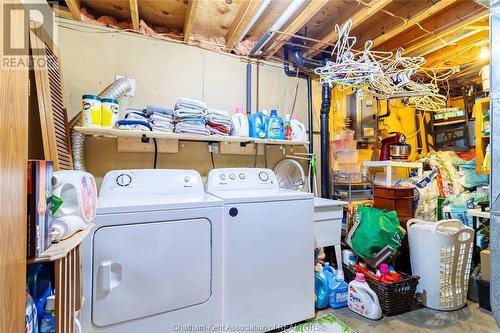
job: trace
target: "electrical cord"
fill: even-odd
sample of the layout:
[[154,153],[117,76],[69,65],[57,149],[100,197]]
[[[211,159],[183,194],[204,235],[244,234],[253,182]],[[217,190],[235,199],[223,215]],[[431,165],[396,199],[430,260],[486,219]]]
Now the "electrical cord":
[[156,169],[157,167],[158,152],[158,148],[156,138],[153,138],[154,150],[154,158],[153,169]]
[[212,168],[215,169],[216,169],[214,157],[214,155],[212,151],[209,153],[211,154],[211,158]]

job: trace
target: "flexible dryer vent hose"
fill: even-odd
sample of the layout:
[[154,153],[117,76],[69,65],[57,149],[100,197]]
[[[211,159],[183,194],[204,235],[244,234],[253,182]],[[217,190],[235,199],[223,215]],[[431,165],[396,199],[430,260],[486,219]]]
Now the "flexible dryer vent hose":
[[[106,87],[99,95],[100,98],[113,98],[119,101],[128,93],[132,90],[133,86],[131,81],[126,78],[120,78]],[[72,130],[72,142],[73,164],[75,170],[85,171],[84,162],[84,151],[85,135],[81,133]]]

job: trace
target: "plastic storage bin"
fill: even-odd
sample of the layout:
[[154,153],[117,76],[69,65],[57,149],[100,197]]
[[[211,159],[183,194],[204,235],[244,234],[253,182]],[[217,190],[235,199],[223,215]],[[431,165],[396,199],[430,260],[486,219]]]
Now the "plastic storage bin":
[[331,141],[330,148],[333,152],[335,152],[343,150],[356,150],[357,142],[356,140],[346,139],[338,139],[340,140],[335,140]]
[[357,150],[342,150],[336,152],[336,159],[338,163],[357,163],[358,161],[358,157],[359,151]]
[[344,139],[353,140],[355,132],[355,131],[348,129],[344,129],[344,130],[336,132],[335,131],[332,135],[333,140],[339,140]]
[[464,225],[458,220],[442,220],[435,223],[417,219],[412,219],[407,222],[411,264],[413,274],[421,276],[420,282],[417,288],[417,297],[424,306],[438,310],[454,310],[464,307],[466,300],[472,255],[474,233],[473,229]]

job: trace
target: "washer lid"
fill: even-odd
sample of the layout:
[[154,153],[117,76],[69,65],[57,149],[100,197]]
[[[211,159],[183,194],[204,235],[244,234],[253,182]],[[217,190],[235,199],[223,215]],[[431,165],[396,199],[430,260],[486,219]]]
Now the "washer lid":
[[224,203],[242,203],[265,202],[277,201],[298,200],[312,199],[313,197],[312,193],[300,192],[289,190],[277,189],[279,190],[266,190],[268,191],[260,190],[224,190],[209,192],[211,194],[217,197],[222,199]]
[[194,194],[180,195],[173,194],[169,195],[154,195],[122,196],[118,196],[100,197],[98,200],[97,215],[123,213],[166,210],[195,208],[221,206],[223,201],[203,192]]

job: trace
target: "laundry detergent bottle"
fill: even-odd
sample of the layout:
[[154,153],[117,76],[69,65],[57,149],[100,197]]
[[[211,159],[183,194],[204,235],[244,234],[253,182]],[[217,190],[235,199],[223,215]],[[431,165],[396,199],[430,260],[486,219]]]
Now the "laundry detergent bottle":
[[249,121],[247,116],[243,113],[243,109],[241,107],[237,107],[234,115],[232,116],[231,121],[232,125],[231,134],[232,136],[247,137],[249,136]]
[[266,137],[266,123],[265,116],[263,112],[259,111],[259,112],[253,114],[248,118],[249,124],[249,133],[250,137],[254,138],[258,138],[262,139]]
[[266,137],[269,139],[275,139],[284,140],[285,138],[285,126],[284,122],[282,118],[278,116],[277,110],[272,109],[274,110],[271,110],[270,117],[266,120],[267,126],[267,133]]
[[329,283],[330,293],[329,297],[329,301],[330,307],[335,309],[340,308],[346,307],[348,302],[348,284],[344,280],[343,271],[339,270],[336,275]]
[[316,309],[323,309],[327,307],[329,302],[329,289],[328,282],[327,278],[322,269],[321,264],[317,264],[315,268],[315,305]]
[[323,267],[323,273],[326,275],[327,279],[329,282],[335,278],[337,274],[337,272],[329,263],[325,263]]
[[374,291],[368,285],[365,280],[365,276],[361,273],[357,273],[355,279],[349,283],[348,300],[348,305],[349,309],[365,317],[373,320],[377,320],[381,318],[382,314],[381,309],[378,298]]
[[307,141],[307,134],[305,125],[298,120],[298,115],[292,113],[291,117],[290,124],[292,131],[292,140],[299,141]]

